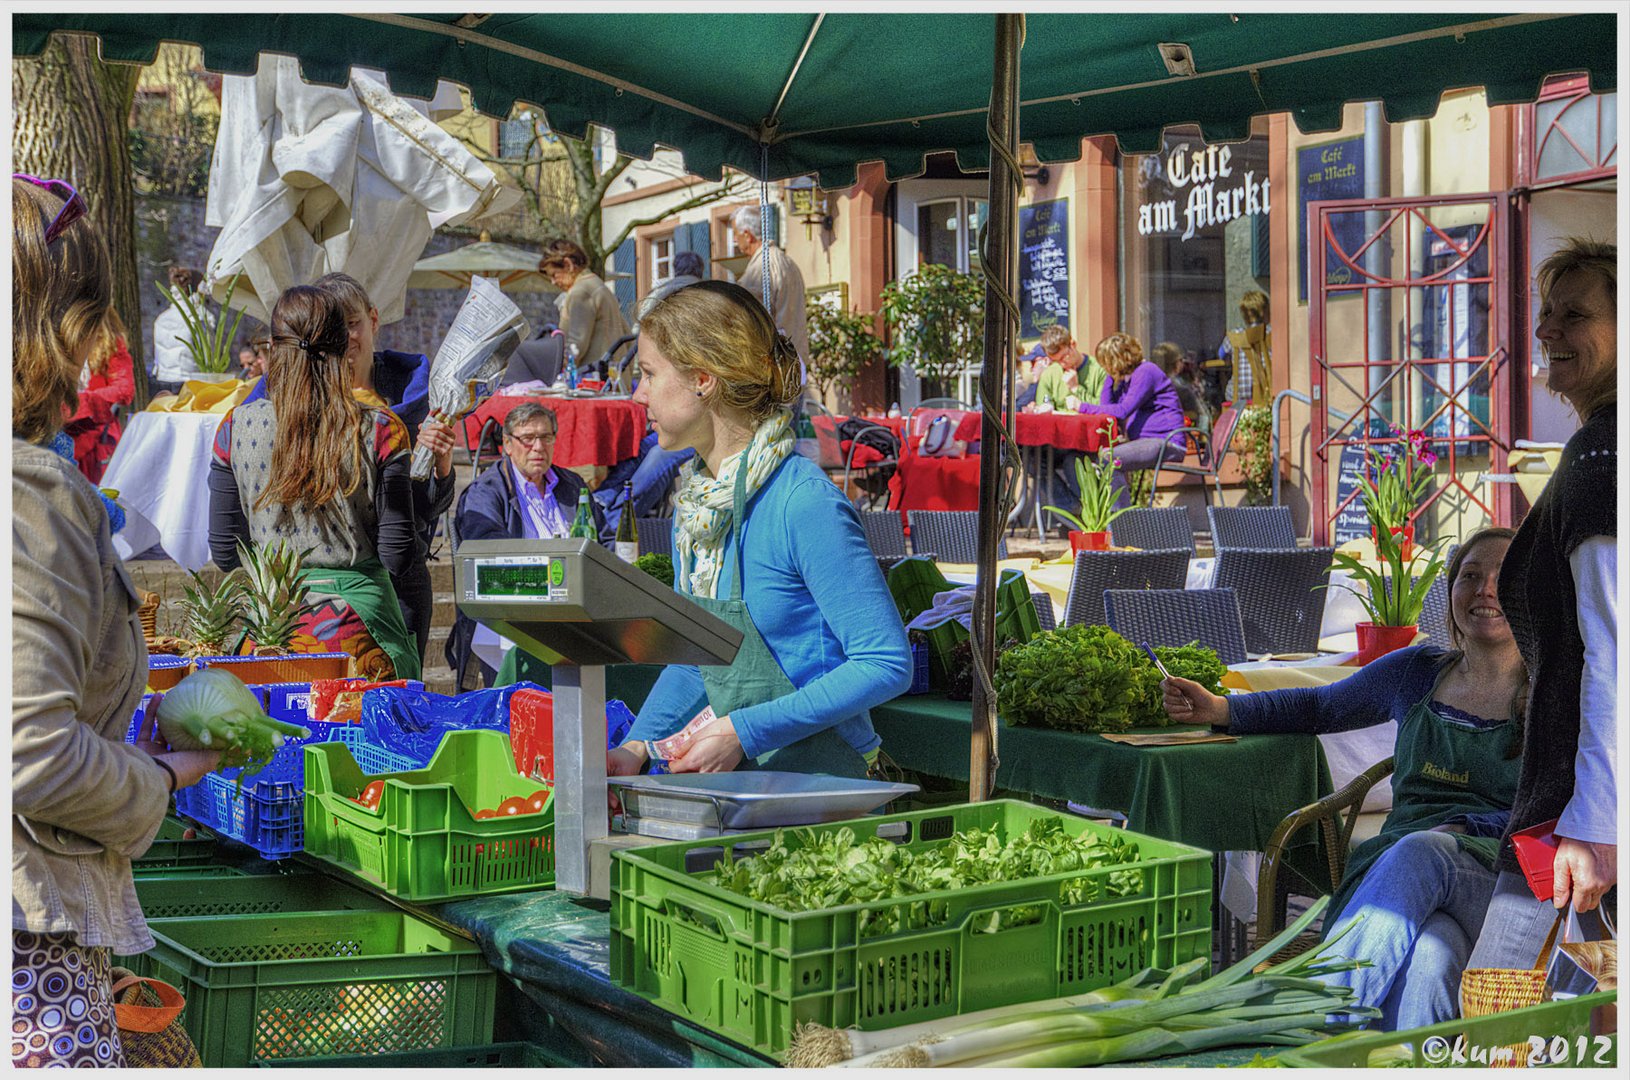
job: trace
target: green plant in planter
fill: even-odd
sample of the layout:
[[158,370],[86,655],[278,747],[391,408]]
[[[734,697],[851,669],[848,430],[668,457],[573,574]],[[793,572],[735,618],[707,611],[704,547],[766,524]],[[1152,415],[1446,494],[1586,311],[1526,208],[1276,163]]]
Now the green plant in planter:
[[194,293],[181,289],[174,289],[162,282],[154,282],[161,294],[178,309],[188,329],[188,336],[184,342],[198,371],[203,373],[220,374],[231,370],[234,362],[230,347],[236,338],[237,330],[245,311],[239,308],[229,327],[224,317],[230,306],[232,297],[242,274],[235,274],[229,282],[222,306],[222,317],[211,322],[204,301]]
[[818,302],[807,304],[807,322],[809,338],[809,356],[805,358],[809,380],[823,399],[830,388],[851,389],[855,378],[869,362],[888,359],[888,351],[873,329],[873,315],[857,312],[846,312]]
[[1252,505],[1268,504],[1272,496],[1272,472],[1276,464],[1272,455],[1271,408],[1263,406],[1253,406],[1241,410],[1234,437],[1236,449],[1245,483],[1245,503]]
[[1437,459],[1436,454],[1430,450],[1425,433],[1417,430],[1407,432],[1394,425],[1391,434],[1407,440],[1408,452],[1394,457],[1383,456],[1372,449],[1367,450],[1367,457],[1376,477],[1360,476],[1360,496],[1372,526],[1380,533],[1409,526],[1411,515],[1430,489]]
[[1336,567],[1347,571],[1367,588],[1367,594],[1338,582],[1320,588],[1341,587],[1357,596],[1375,626],[1406,627],[1418,624],[1426,596],[1434,580],[1444,567],[1440,544],[1428,546],[1432,556],[1418,577],[1412,577],[1402,555],[1402,537],[1382,528],[1376,535],[1377,560],[1374,565],[1345,552],[1337,552],[1332,559]]
[[1080,512],[1079,516],[1055,506],[1049,505],[1043,508],[1070,522],[1080,532],[1105,532],[1113,520],[1130,509],[1132,505],[1119,509],[1114,509],[1116,493],[1113,483],[1114,473],[1119,463],[1112,455],[1112,447],[1100,447],[1095,463],[1089,465],[1086,455],[1077,458],[1074,464],[1081,496]]
[[922,378],[947,387],[962,370],[979,363],[983,357],[984,279],[978,272],[965,274],[939,264],[926,264],[908,277],[890,283],[883,288],[881,309],[892,333],[888,355],[891,363],[910,363]]

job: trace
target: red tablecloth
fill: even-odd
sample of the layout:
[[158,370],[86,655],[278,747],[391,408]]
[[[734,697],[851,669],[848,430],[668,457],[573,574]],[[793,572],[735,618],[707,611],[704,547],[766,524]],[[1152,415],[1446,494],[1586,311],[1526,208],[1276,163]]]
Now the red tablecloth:
[[[1014,436],[1019,446],[1050,446],[1060,450],[1073,450],[1094,453],[1115,430],[1115,421],[1111,416],[1071,413],[1031,413],[1019,412]],[[967,442],[980,440],[981,414],[965,413],[954,437]]]
[[980,457],[976,455],[959,458],[945,457],[922,457],[912,454],[902,458],[889,484],[891,493],[888,507],[900,510],[978,510]]
[[566,467],[614,465],[620,461],[637,456],[646,428],[646,409],[627,399],[575,398],[552,396],[514,396],[498,395],[490,398],[465,419],[466,447],[473,451],[483,425],[488,418],[502,422],[511,410],[524,402],[534,401],[552,410],[559,421],[559,434],[554,453],[554,463]]

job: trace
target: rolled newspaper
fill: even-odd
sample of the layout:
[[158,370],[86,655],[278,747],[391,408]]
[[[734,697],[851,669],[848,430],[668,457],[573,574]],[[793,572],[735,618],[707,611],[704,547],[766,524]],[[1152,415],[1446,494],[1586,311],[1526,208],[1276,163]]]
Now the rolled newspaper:
[[[516,347],[531,331],[523,314],[490,278],[474,276],[468,294],[432,361],[428,383],[428,401],[431,417],[452,425],[471,412],[491,393]],[[419,445],[412,454],[411,475],[414,480],[429,480],[435,456],[428,446]]]

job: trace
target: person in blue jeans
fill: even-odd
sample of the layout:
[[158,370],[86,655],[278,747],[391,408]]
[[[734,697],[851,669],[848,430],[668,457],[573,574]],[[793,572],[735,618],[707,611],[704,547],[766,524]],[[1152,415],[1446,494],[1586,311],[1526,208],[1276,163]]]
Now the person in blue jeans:
[[1506,528],[1487,528],[1466,539],[1447,569],[1450,603],[1447,627],[1454,649],[1418,646],[1392,652],[1334,684],[1221,697],[1186,679],[1164,680],[1163,706],[1178,723],[1204,723],[1238,734],[1337,732],[1398,721],[1392,807],[1379,835],[1356,846],[1324,920],[1326,938],[1351,926],[1334,951],[1372,966],[1325,977],[1355,990],[1355,1004],[1381,1009],[1381,1027],[1401,1031],[1458,1017],[1458,986],[1493,896],[1497,849],[1515,798],[1523,744],[1527,673],[1499,601],[1499,569],[1515,533]]

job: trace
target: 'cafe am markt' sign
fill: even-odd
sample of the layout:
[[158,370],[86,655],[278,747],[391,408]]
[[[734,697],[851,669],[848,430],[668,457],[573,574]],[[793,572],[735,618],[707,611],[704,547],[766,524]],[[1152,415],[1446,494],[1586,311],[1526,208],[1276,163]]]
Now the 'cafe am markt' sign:
[[1202,145],[1197,150],[1186,140],[1169,149],[1165,162],[1165,179],[1175,197],[1143,202],[1138,209],[1138,232],[1144,236],[1172,234],[1180,231],[1185,242],[1207,227],[1224,225],[1243,216],[1266,214],[1270,211],[1270,187],[1265,167],[1244,168],[1236,160],[1235,146]]

